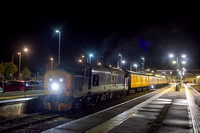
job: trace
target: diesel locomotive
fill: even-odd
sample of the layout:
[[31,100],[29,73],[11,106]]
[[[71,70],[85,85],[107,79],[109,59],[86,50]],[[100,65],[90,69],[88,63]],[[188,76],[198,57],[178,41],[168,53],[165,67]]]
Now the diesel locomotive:
[[135,91],[140,91],[148,89],[149,87],[153,88],[159,86],[163,86],[168,84],[168,80],[165,78],[145,75],[137,73],[130,71],[126,71],[121,69],[108,67],[99,66],[87,63],[70,62],[64,62],[60,65],[59,65],[55,71],[49,71],[45,73],[44,78],[44,88],[43,93],[45,97],[44,102],[44,108],[47,110],[61,111],[65,111],[69,110],[73,108],[77,108],[83,105],[88,104],[95,104],[98,102],[110,99],[117,98],[128,95],[128,94],[135,93]]

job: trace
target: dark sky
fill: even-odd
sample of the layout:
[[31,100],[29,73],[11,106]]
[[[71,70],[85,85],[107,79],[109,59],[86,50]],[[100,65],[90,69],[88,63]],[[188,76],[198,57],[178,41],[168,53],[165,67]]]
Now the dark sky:
[[168,57],[168,53],[172,52],[177,56],[183,54],[187,54],[187,67],[190,69],[195,69],[200,68],[199,53],[200,48],[199,41],[200,29],[198,15],[177,15],[167,14],[163,15],[157,14],[141,14],[133,12],[124,13],[122,12],[104,12],[98,11],[98,13],[92,11],[86,12],[81,10],[77,11],[61,10],[63,11],[50,11],[50,12],[43,10],[35,11],[37,8],[33,11],[13,11],[9,13],[1,13],[1,46],[0,61],[6,62],[12,60],[12,53],[15,53],[15,62],[17,65],[18,59],[17,52],[21,50],[25,47],[29,48],[29,52],[27,55],[23,53],[22,58],[23,65],[28,64],[28,66],[32,68],[38,64],[46,64],[52,55],[57,61],[58,47],[58,34],[55,33],[55,29],[61,28],[61,61],[66,60],[76,60],[83,54],[85,55],[93,51],[95,57],[100,56],[104,56],[103,61],[107,64],[117,65],[115,64],[121,58],[117,55],[121,53],[126,61],[126,68],[129,68],[131,63],[136,63],[140,64],[141,60],[141,57],[145,57],[146,62],[145,63],[146,67],[158,69],[174,69]]

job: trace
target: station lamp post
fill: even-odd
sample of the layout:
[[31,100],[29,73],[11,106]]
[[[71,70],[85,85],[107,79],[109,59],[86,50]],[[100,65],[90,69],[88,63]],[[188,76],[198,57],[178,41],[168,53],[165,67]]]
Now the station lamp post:
[[122,68],[122,55],[120,54],[118,55],[121,57],[120,64],[120,68]]
[[60,63],[60,49],[61,37],[61,31],[59,30],[54,31],[59,34],[59,38],[58,51],[58,66]]
[[53,64],[54,58],[52,57],[50,58],[51,64],[51,72],[53,69]]
[[136,67],[136,73],[137,71],[137,64],[134,64],[135,69]]
[[20,78],[20,74],[21,62],[21,52],[18,52],[19,58],[19,66],[18,70],[19,68],[18,72],[19,70],[19,75],[18,75]]
[[[182,63],[182,65],[185,65],[186,63],[186,61],[182,60],[180,63],[179,59],[179,56],[177,56],[175,61],[174,59],[172,62],[174,64],[176,64],[176,68],[178,73],[178,78],[180,74],[181,79],[183,74],[184,76],[184,73],[185,69],[180,69]],[[172,54],[169,55],[170,58],[174,58],[174,55]],[[186,55],[181,55],[182,58],[186,58]]]
[[124,60],[123,59],[121,65],[122,63],[121,68],[122,69],[124,63],[125,65],[126,61]]
[[[20,76],[21,64],[22,52],[18,52],[19,58],[19,71],[18,69],[19,73],[19,78]],[[27,48],[26,48],[24,48],[24,52],[26,52],[27,54],[28,50]]]
[[92,61],[93,54],[89,54],[89,63],[93,62]]
[[141,58],[143,62],[142,61],[143,72],[145,72],[145,58],[143,57]]

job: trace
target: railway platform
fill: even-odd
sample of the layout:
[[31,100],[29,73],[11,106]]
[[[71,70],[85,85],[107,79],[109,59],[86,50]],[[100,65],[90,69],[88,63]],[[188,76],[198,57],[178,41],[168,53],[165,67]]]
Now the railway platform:
[[32,90],[30,91],[25,91],[27,92],[19,91],[8,92],[2,93],[1,91],[0,96],[0,104],[2,104],[14,102],[24,101],[33,99],[42,95],[43,95],[43,94],[42,90]]
[[147,132],[152,133],[159,132],[157,133],[182,132],[187,133],[194,132],[196,133],[200,131],[199,126],[199,98],[200,94],[194,90],[188,85],[183,85],[180,91],[175,91],[175,85],[167,87],[142,96],[104,110],[88,116],[72,121],[49,130],[45,131],[45,133],[52,133],[50,132],[59,133],[65,132],[72,133],[79,133],[83,132],[88,133],[114,133],[118,132],[129,133],[143,133]]
[[13,92],[0,93],[0,117],[4,117],[18,115],[25,113],[32,113],[42,110],[43,105],[41,104],[43,103],[42,100],[40,100],[39,96],[43,95],[42,90],[32,90],[34,91],[21,92],[23,91]]

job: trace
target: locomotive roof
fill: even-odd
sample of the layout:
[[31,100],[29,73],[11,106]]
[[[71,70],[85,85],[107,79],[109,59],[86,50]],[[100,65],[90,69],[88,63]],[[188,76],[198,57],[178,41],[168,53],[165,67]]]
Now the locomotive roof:
[[74,62],[65,61],[62,63],[58,66],[57,65],[57,70],[63,70],[69,73],[74,74],[80,74],[84,73],[82,71],[83,68],[91,68],[92,70],[107,71],[111,72],[114,71],[118,73],[126,73],[121,69],[114,68],[108,67],[100,66],[88,63],[84,63]]

